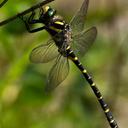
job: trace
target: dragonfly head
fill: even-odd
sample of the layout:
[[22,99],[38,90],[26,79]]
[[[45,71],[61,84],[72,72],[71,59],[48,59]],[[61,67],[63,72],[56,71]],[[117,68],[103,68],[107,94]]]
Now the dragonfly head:
[[52,17],[56,14],[56,10],[55,10],[49,6],[45,6],[42,8],[42,12],[39,19],[40,19],[40,21],[44,22],[42,23],[46,23],[52,18],[54,18]]

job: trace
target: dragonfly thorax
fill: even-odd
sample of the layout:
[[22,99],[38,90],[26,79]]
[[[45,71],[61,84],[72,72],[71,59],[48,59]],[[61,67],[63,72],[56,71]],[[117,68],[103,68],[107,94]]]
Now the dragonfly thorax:
[[69,25],[70,24],[66,24],[65,23],[64,28],[60,33],[56,34],[53,38],[57,47],[58,47],[58,50],[60,53],[61,54],[65,57],[67,57],[67,51],[66,50],[67,46],[69,46],[71,42],[72,38],[71,39],[72,36],[71,29]]
[[54,16],[48,18],[50,19],[45,18],[47,19],[43,19],[47,21],[43,21],[42,19],[43,24],[45,24],[45,28],[46,30],[51,36],[55,43],[58,48],[58,51],[64,56],[66,56],[66,49],[67,45],[69,45],[71,41],[71,29],[70,25],[65,22],[62,17],[58,15],[54,15]]
[[41,23],[43,23],[45,26],[46,31],[50,34],[55,43],[58,48],[58,50],[63,56],[67,56],[66,52],[66,48],[69,44],[70,46],[71,38],[71,29],[70,25],[65,22],[61,16],[57,15],[56,16],[56,11],[50,7],[49,6],[45,6],[43,9],[42,13],[39,19]]

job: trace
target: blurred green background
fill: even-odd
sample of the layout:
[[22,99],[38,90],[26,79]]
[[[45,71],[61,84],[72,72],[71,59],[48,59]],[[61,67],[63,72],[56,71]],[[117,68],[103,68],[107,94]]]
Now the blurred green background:
[[[89,86],[82,76],[77,68],[70,62],[70,72],[67,79],[51,94],[45,94],[44,89],[46,82],[47,74],[53,63],[43,64],[32,64],[29,60],[30,51],[36,46],[47,41],[49,37],[50,37],[46,31],[30,34],[26,30],[24,24],[18,19],[4,26],[0,27],[0,128],[108,128],[110,127],[98,102]],[[92,26],[96,26],[98,30],[98,35],[94,44],[85,56],[81,60],[94,79],[102,93],[106,101],[109,105],[120,127],[121,128],[127,128],[128,122],[128,83],[128,26],[127,28],[128,20],[128,0],[90,0],[89,8],[86,23],[86,29]],[[4,7],[0,8],[0,21],[1,21],[18,13],[23,11],[38,2],[40,0],[9,0]],[[68,23],[81,5],[83,0],[76,1],[72,0],[57,0],[49,4],[56,9],[58,13],[62,15]]]

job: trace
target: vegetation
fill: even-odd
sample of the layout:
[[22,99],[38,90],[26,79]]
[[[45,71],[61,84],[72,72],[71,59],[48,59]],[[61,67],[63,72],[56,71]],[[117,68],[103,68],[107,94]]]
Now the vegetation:
[[[53,63],[43,64],[32,64],[29,60],[30,51],[36,46],[41,43],[45,43],[50,37],[47,32],[43,31],[37,33],[31,34],[27,32],[23,23],[18,18],[16,20],[0,27],[0,128],[105,128],[109,127],[108,122],[107,122],[98,102],[90,88],[76,67],[70,62],[71,69],[67,79],[57,88],[50,94],[45,94],[44,89],[46,82],[47,74]],[[100,0],[98,1],[94,0],[90,2],[88,13],[86,20],[86,27],[96,26],[98,29],[98,36],[95,43],[85,56],[81,60],[93,77],[110,107],[116,120],[120,127],[126,128],[128,124],[127,122],[128,114],[126,113],[128,105],[127,100],[128,96],[127,92],[128,90],[127,86],[128,82],[127,76],[128,66],[128,54],[127,49],[128,31],[127,26],[128,18],[127,7],[128,3],[124,0],[120,1],[114,0],[113,1],[107,0]],[[15,3],[8,1],[0,10],[0,17],[1,21],[18,13],[21,12],[35,4],[35,0],[27,0],[25,1],[15,0]],[[71,18],[80,6],[83,1],[75,1],[72,0],[68,1],[55,1],[50,4],[57,10],[57,12],[64,17],[67,22],[69,22]]]

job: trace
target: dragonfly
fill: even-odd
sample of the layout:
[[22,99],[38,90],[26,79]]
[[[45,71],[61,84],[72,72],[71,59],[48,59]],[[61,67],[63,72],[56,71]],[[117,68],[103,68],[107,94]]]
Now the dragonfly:
[[[69,71],[69,60],[71,60],[77,67],[81,72],[93,91],[99,102],[102,108],[111,127],[112,128],[118,128],[118,126],[108,106],[92,78],[79,60],[78,58],[83,56],[86,53],[93,43],[95,39],[97,34],[97,30],[96,27],[92,27],[87,30],[84,29],[84,25],[88,7],[89,1],[90,0],[84,0],[81,7],[75,15],[71,20],[69,24],[59,15],[57,14],[56,10],[52,8],[49,6],[45,6],[40,9],[40,11],[39,18],[35,18],[35,12],[33,11],[29,18],[25,19],[24,17],[20,17],[23,21],[24,22],[28,32],[33,33],[43,30],[45,30],[51,35],[51,39],[46,43],[38,46],[33,49],[30,54],[30,61],[34,63],[46,63],[54,59],[55,61],[49,73],[47,82],[46,87],[46,91],[51,91],[54,89],[64,81],[68,75]],[[33,24],[37,24],[42,22],[43,26],[32,29],[31,26]]]

